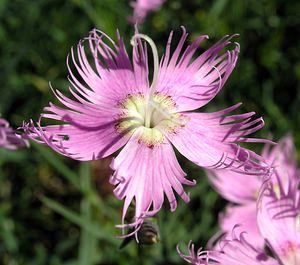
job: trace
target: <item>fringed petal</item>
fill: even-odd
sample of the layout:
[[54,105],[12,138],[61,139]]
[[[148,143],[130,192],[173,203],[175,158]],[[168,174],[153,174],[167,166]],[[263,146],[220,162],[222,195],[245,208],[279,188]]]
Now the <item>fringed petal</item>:
[[215,262],[213,262],[209,261],[209,251],[205,251],[200,248],[196,251],[195,249],[195,245],[194,245],[191,240],[188,245],[188,254],[184,254],[180,251],[179,246],[178,244],[177,247],[177,251],[180,257],[185,261],[193,265],[208,265],[215,264]]
[[167,44],[165,56],[162,59],[157,82],[157,91],[169,95],[176,102],[178,111],[184,111],[197,109],[205,105],[216,96],[225,83],[235,66],[239,52],[239,46],[237,43],[234,49],[223,54],[219,54],[230,42],[234,35],[225,37],[205,52],[192,62],[191,60],[198,47],[208,36],[201,36],[194,41],[191,45],[186,48],[181,57],[180,56],[185,40],[186,42],[187,34],[185,28],[182,27],[183,31],[182,36],[174,53],[171,56],[170,51],[172,32]]
[[124,220],[129,206],[134,199],[135,203],[135,215],[131,224],[122,227],[137,227],[142,223],[144,219],[153,215],[160,210],[164,200],[164,194],[168,198],[172,212],[176,209],[177,204],[174,191],[186,202],[190,200],[183,188],[183,184],[188,185],[194,185],[195,181],[190,181],[185,178],[185,174],[178,163],[173,148],[167,140],[162,143],[149,146],[140,140],[140,131],[138,128],[129,141],[120,153],[113,161],[111,166],[115,171],[110,180],[111,184],[116,185],[114,192],[118,199],[125,199],[122,219]]
[[274,259],[268,256],[261,250],[254,248],[244,237],[243,233],[239,234],[239,238],[235,233],[235,229],[234,227],[232,234],[225,237],[221,239],[219,243],[220,245],[219,250],[211,250],[205,251],[200,248],[196,253],[193,244],[189,243],[189,255],[185,255],[180,252],[177,246],[177,250],[179,254],[184,260],[193,265],[212,265],[216,264],[225,265],[277,265],[281,264]]
[[[90,52],[94,60],[95,69],[89,64],[84,47],[84,41],[78,42],[76,54],[73,48],[71,51],[71,59],[77,73],[74,73],[68,59],[67,63],[70,75],[69,79],[73,87],[77,93],[92,103],[109,108],[114,107],[129,94],[141,93],[145,93],[148,87],[148,74],[147,55],[141,43],[135,46],[133,50],[133,64],[130,60],[125,48],[124,42],[118,31],[117,34],[118,43],[117,44],[109,37],[104,33],[96,29],[92,31],[87,39],[89,43]],[[80,79],[76,76],[80,75]]]
[[[179,129],[171,132],[166,132],[167,136],[174,146],[187,158],[198,165],[210,169],[229,169],[238,173],[260,175],[268,174],[270,170],[270,166],[266,164],[263,158],[252,151],[239,146],[234,142],[247,142],[252,140],[246,136],[255,131],[260,129],[263,125],[262,118],[252,121],[248,118],[249,114],[234,116],[224,117],[231,111],[237,108],[240,105],[236,105],[225,110],[213,113],[182,113],[185,119],[189,121]],[[269,142],[266,140],[261,140],[261,142]],[[241,119],[241,117],[246,119]]]
[[[47,145],[60,154],[70,157],[77,160],[87,161],[100,159],[108,156],[116,151],[126,144],[130,136],[117,131],[114,125],[114,122],[109,119],[94,118],[90,116],[91,117],[80,117],[83,119],[73,119],[70,117],[64,117],[65,121],[67,120],[69,124],[42,126],[38,123],[35,125],[32,121],[23,125],[23,129],[27,137],[28,138],[34,140],[39,143]],[[88,122],[84,122],[86,119]]]

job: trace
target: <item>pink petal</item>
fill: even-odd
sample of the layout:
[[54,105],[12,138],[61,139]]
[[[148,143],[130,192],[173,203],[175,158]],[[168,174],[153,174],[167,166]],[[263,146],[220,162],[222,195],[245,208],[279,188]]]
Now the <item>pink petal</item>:
[[208,256],[212,259],[217,261],[223,265],[242,265],[240,264],[247,265],[279,265],[279,262],[272,258],[268,256],[260,249],[255,248],[251,243],[246,240],[244,233],[240,233],[238,237],[235,233],[236,233],[235,228],[231,236],[226,237],[225,239],[220,241],[220,246],[221,252],[213,252]]
[[40,143],[48,145],[57,152],[78,160],[93,160],[103,158],[113,153],[125,145],[130,137],[130,135],[119,132],[116,128],[117,118],[113,116],[113,110],[107,111],[100,111],[96,109],[92,110],[83,108],[81,112],[77,112],[63,109],[51,104],[51,106],[44,109],[50,113],[43,114],[44,117],[52,119],[61,120],[67,124],[43,126],[42,128],[40,124],[36,126],[31,122],[23,127],[27,136],[28,137]]
[[219,221],[222,231],[227,232],[231,232],[234,228],[237,233],[245,232],[244,235],[245,239],[254,246],[259,249],[264,249],[264,239],[261,235],[258,228],[256,218],[256,201],[240,206],[235,206],[231,205],[227,206],[225,214],[221,215],[221,217]]
[[139,140],[142,128],[137,130],[123,149],[113,161],[111,166],[115,171],[109,182],[117,186],[114,191],[116,196],[120,199],[125,199],[123,214],[123,220],[124,220],[127,210],[133,199],[135,200],[135,213],[134,224],[142,222],[145,217],[154,215],[162,206],[164,199],[164,193],[167,197],[172,211],[176,209],[177,204],[174,191],[187,203],[190,199],[184,190],[182,185],[193,185],[196,183],[185,179],[185,175],[177,161],[173,148],[167,140],[162,143],[150,146]]
[[190,120],[181,128],[172,132],[166,132],[167,137],[178,150],[182,154],[197,165],[210,169],[229,169],[241,173],[262,175],[269,172],[269,166],[265,164],[262,157],[247,149],[239,146],[233,142],[241,141],[244,142],[253,140],[246,136],[260,129],[263,125],[262,119],[257,119],[250,122],[249,114],[226,116],[229,112],[238,107],[238,104],[222,111],[213,113],[181,113],[185,118]]
[[14,130],[10,127],[8,122],[5,119],[1,118],[0,119],[0,148],[4,148],[10,150],[15,150],[21,148],[28,147],[28,142],[22,138],[22,136],[16,134]]
[[[148,77],[147,54],[140,41],[133,49],[133,64],[129,58],[123,40],[117,31],[118,45],[114,41],[104,33],[98,30],[93,30],[87,39],[89,42],[90,52],[94,60],[95,71],[88,61],[86,53],[82,41],[78,43],[76,55],[73,48],[71,52],[71,59],[76,69],[77,73],[73,73],[68,59],[68,67],[70,75],[69,79],[77,94],[92,103],[108,107],[115,106],[129,94],[144,93],[148,88]],[[80,75],[80,79],[76,76]]]
[[209,101],[213,99],[223,86],[234,68],[236,63],[239,51],[239,47],[236,43],[236,47],[233,50],[229,51],[222,55],[219,54],[226,46],[230,44],[230,40],[233,36],[225,37],[205,52],[192,62],[192,57],[201,43],[208,37],[206,36],[200,36],[189,46],[186,49],[180,57],[184,42],[186,41],[187,35],[184,27],[183,30],[183,34],[173,55],[170,55],[170,50],[172,35],[174,33],[171,33],[168,41],[164,58],[162,59],[157,83],[157,91],[171,96],[177,105],[178,111],[184,111],[196,109],[206,105]]
[[[251,176],[244,174],[234,172],[230,170],[225,170],[219,169],[221,170],[207,170],[206,172],[209,180],[220,195],[224,198],[231,202],[241,204],[245,204],[255,202],[262,184],[262,178],[259,176]],[[247,183],[247,185],[244,184]]]

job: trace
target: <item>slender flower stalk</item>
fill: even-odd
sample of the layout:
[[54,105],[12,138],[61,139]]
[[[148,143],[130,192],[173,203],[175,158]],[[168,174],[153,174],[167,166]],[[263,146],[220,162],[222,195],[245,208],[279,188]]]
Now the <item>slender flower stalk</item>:
[[[175,51],[171,53],[172,32],[169,38],[164,56],[159,60],[155,43],[147,36],[136,32],[133,38],[133,54],[131,60],[126,51],[123,40],[117,32],[118,44],[100,30],[93,30],[87,39],[94,61],[94,69],[91,65],[85,51],[84,42],[79,42],[76,50],[72,49],[70,56],[77,73],[73,72],[68,57],[69,80],[71,84],[70,91],[75,99],[68,98],[59,91],[53,89],[53,93],[65,107],[59,107],[51,103],[41,115],[41,120],[46,118],[62,124],[42,126],[40,122],[35,125],[32,121],[23,126],[28,137],[42,144],[46,144],[59,153],[78,160],[92,160],[101,159],[121,150],[112,161],[111,167],[114,171],[109,182],[116,186],[114,192],[118,199],[124,199],[123,221],[130,203],[135,202],[135,214],[133,223],[119,226],[139,229],[144,219],[152,216],[161,209],[165,194],[173,212],[177,205],[174,191],[187,203],[189,198],[182,185],[195,185],[196,181],[187,179],[177,160],[172,145],[185,157],[201,167],[208,168],[227,168],[234,171],[249,174],[257,174],[268,173],[269,167],[262,157],[247,149],[241,147],[235,142],[267,141],[248,138],[249,134],[253,133],[264,126],[261,118],[252,120],[253,112],[239,115],[229,115],[240,106],[240,103],[223,110],[211,113],[190,112],[205,105],[214,98],[224,85],[235,66],[239,52],[239,45],[235,44],[233,49],[222,53],[234,36],[226,36],[194,60],[192,58],[198,47],[208,36],[200,36],[182,52],[187,36],[186,30],[182,28],[183,33]],[[154,68],[152,83],[149,87],[147,42],[150,46],[153,54]]]
[[29,143],[20,136],[15,134],[15,131],[10,127],[8,122],[5,119],[1,118],[0,119],[0,148],[4,148],[10,150],[15,150],[21,148],[27,147]]

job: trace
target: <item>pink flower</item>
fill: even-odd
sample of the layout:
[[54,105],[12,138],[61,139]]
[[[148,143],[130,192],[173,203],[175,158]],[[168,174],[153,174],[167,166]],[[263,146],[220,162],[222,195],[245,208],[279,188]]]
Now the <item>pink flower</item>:
[[142,23],[146,17],[149,12],[154,11],[160,8],[161,6],[166,0],[137,0],[134,2],[132,2],[132,5],[134,9],[134,13],[132,18],[129,19],[134,23]]
[[14,150],[28,146],[28,142],[22,139],[21,136],[15,134],[14,130],[10,127],[8,122],[2,118],[0,118],[0,148],[6,148],[4,149]]
[[189,255],[184,255],[178,250],[180,256],[186,261],[194,265],[211,265],[215,264],[226,265],[277,265],[281,264],[274,259],[266,255],[262,250],[258,249],[253,246],[244,238],[244,234],[240,233],[238,237],[235,232],[233,229],[232,236],[221,239],[219,243],[219,250],[203,251],[200,249],[195,253],[193,244],[189,243]]
[[274,255],[280,260],[280,264],[287,265],[300,265],[300,192],[298,188],[300,177],[299,173],[295,172],[298,179],[298,181],[290,182],[285,187],[282,182],[279,175],[275,174],[273,175],[272,179],[267,182],[264,187],[258,205],[257,220],[260,231]]
[[[226,209],[225,214],[220,215],[220,219],[219,221],[222,232],[230,232],[238,224],[242,224],[246,232],[244,237],[252,244],[257,247],[262,248],[264,245],[264,240],[259,231],[256,220],[257,202],[257,198],[263,181],[264,175],[250,176],[226,170],[212,170],[207,172],[209,179],[218,192],[226,199],[235,205],[230,204]],[[290,181],[296,181],[295,174],[297,170],[295,150],[292,137],[288,135],[281,139],[278,144],[271,149],[269,144],[266,144],[263,150],[262,155],[270,165],[272,165],[279,176],[283,185],[287,186]],[[236,231],[241,233],[240,227],[236,227]]]
[[[194,185],[196,181],[191,181],[185,178],[186,174],[181,168],[177,160],[172,145],[184,156],[201,167],[210,168],[227,168],[240,173],[255,174],[269,169],[267,165],[262,166],[263,158],[249,150],[238,146],[235,142],[251,141],[247,136],[263,127],[262,119],[249,120],[253,113],[234,115],[228,115],[240,106],[239,104],[217,112],[207,113],[189,112],[205,105],[214,98],[223,86],[234,68],[240,48],[237,43],[234,49],[220,55],[221,51],[229,44],[232,37],[225,37],[193,61],[191,60],[198,47],[208,36],[200,36],[181,53],[188,34],[183,27],[183,33],[175,51],[171,54],[171,42],[173,33],[170,34],[165,53],[160,62],[154,42],[146,35],[135,33],[132,62],[127,54],[122,38],[117,33],[118,43],[113,42],[106,34],[94,29],[88,38],[90,47],[94,60],[94,68],[89,64],[82,41],[77,45],[77,51],[71,50],[71,57],[77,73],[73,72],[68,62],[71,86],[70,90],[75,100],[65,96],[59,91],[55,89],[54,94],[65,107],[59,107],[51,103],[40,117],[62,122],[61,125],[35,126],[32,122],[24,126],[28,137],[49,146],[59,153],[78,160],[88,160],[101,159],[114,153],[124,146],[110,166],[115,170],[109,181],[116,186],[114,191],[117,198],[124,199],[123,221],[130,203],[135,199],[135,217],[132,226],[138,228],[146,217],[153,215],[161,209],[165,194],[173,212],[177,204],[174,191],[187,203],[189,198],[182,185]],[[143,38],[149,43],[153,51],[154,69],[152,84],[148,83],[148,64],[146,44],[142,42]]]

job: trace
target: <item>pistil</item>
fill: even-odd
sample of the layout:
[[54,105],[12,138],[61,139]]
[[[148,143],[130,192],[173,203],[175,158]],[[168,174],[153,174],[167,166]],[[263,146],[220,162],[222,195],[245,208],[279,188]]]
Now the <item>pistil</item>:
[[159,64],[159,60],[157,48],[153,40],[148,36],[144,34],[140,34],[138,33],[133,36],[131,40],[131,43],[133,46],[136,45],[136,40],[137,38],[144,39],[150,46],[152,51],[153,57],[154,66],[152,84],[151,84],[149,93],[147,99],[145,111],[145,127],[150,128],[151,124],[151,116],[155,108],[155,104],[153,99],[156,88],[157,78],[158,78]]

